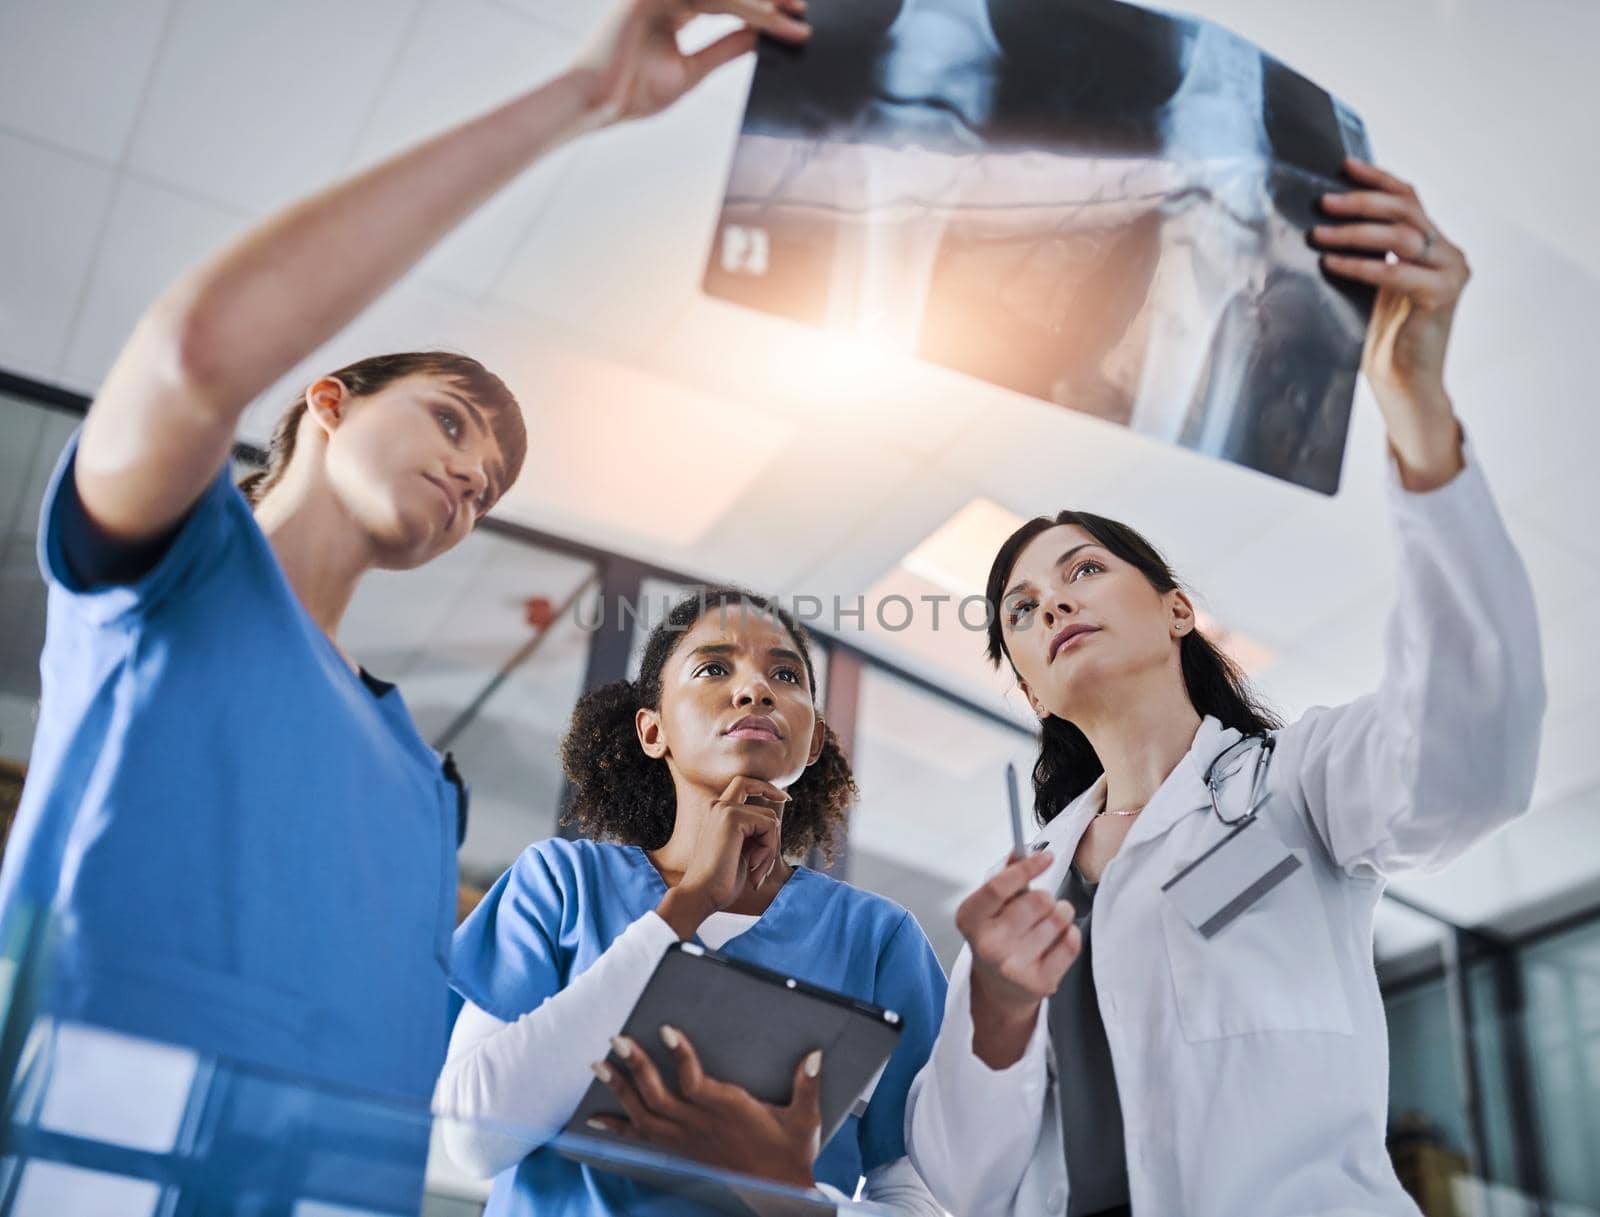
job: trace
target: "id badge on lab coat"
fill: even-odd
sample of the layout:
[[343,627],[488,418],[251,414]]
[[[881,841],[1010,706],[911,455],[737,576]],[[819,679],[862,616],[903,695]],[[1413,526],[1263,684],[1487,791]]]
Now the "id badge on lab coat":
[[1162,891],[1193,928],[1209,940],[1301,866],[1300,858],[1289,850],[1267,820],[1276,797],[1272,796],[1258,813],[1238,825],[1202,855],[1187,864],[1162,886]]

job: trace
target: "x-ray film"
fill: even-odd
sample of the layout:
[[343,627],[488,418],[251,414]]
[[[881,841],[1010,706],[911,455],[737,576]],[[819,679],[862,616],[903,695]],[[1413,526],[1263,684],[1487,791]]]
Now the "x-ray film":
[[1331,494],[1337,487],[1371,292],[1326,278],[1308,237],[1322,192],[1348,188],[1342,158],[1370,156],[1361,119],[1325,91],[1219,25],[1107,0],[809,0],[813,37],[799,49],[763,42],[704,285],[727,300],[873,341],[1157,438]]

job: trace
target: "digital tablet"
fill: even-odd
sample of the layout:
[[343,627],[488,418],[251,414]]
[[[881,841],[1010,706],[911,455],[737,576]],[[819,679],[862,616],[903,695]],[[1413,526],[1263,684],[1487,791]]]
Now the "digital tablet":
[[[851,1113],[860,1114],[903,1029],[897,1013],[713,952],[692,943],[677,943],[666,952],[621,1030],[647,1053],[669,1087],[677,1089],[677,1062],[660,1039],[660,1026],[669,1024],[689,1037],[706,1076],[741,1086],[761,1101],[785,1105],[791,1098],[795,1071],[806,1053],[822,1049],[821,1092],[822,1138],[824,1146]],[[591,1084],[566,1129],[591,1139],[599,1135],[585,1125],[595,1115],[625,1115],[614,1094],[598,1080]]]

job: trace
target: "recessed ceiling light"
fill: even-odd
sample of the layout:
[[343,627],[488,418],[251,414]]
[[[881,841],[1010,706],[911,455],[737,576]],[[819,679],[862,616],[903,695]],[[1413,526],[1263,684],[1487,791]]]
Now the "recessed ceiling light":
[[978,498],[964,506],[905,556],[898,564],[903,570],[919,576],[958,597],[983,594],[990,566],[1002,543],[1024,522],[1022,518],[986,498]]

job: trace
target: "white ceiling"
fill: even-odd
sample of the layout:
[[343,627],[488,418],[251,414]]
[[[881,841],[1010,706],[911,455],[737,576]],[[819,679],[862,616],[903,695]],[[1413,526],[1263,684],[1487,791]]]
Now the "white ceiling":
[[[1358,694],[1376,680],[1393,551],[1382,501],[1382,428],[1365,392],[1358,402],[1342,493],[1327,500],[909,360],[877,354],[700,296],[697,286],[748,84],[749,62],[722,72],[669,114],[569,146],[486,207],[396,289],[250,412],[243,433],[258,439],[307,371],[380,350],[444,344],[471,351],[503,373],[531,409],[532,452],[500,515],[682,569],[776,589],[850,598],[896,576],[897,561],[975,497],[1025,516],[1071,504],[1126,518],[1161,543],[1224,624],[1278,653],[1261,684],[1289,712]],[[599,8],[598,0],[3,0],[0,4],[0,366],[91,393],[142,307],[180,270],[274,206],[530,84],[565,61]],[[1589,380],[1600,313],[1600,157],[1593,131],[1600,7],[1578,0],[1348,0],[1340,4],[1218,0],[1185,8],[1229,25],[1340,94],[1366,118],[1380,159],[1417,182],[1442,228],[1467,249],[1477,273],[1458,323],[1450,376],[1458,407],[1527,557],[1540,597],[1552,697],[1535,814],[1443,875],[1403,884],[1418,899],[1467,922],[1495,918],[1600,876],[1599,646],[1589,620],[1600,592],[1600,494],[1593,472],[1600,422]],[[977,663],[978,638],[867,630],[862,644],[976,698],[1005,706],[1000,685]]]

